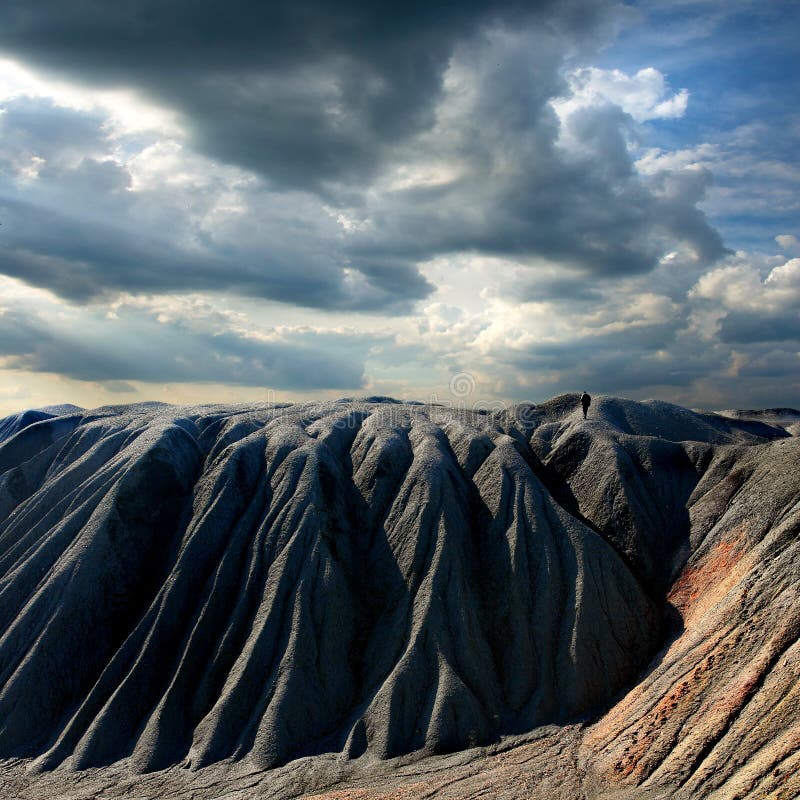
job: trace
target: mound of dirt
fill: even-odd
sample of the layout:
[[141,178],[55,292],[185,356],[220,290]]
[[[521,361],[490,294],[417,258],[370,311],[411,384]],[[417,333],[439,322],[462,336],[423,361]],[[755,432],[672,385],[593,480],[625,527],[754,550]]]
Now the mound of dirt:
[[574,395],[542,404],[483,414],[374,398],[321,404],[178,407],[153,404],[113,407],[43,419],[22,428],[0,445],[0,747],[8,797],[100,796],[99,785],[135,787],[136,796],[210,796],[204,785],[285,798],[346,784],[324,797],[528,797],[534,785],[541,797],[630,796],[734,797],[767,785],[788,786],[798,751],[800,592],[800,446],[776,420],[697,413],[665,403],[596,397],[586,421]]

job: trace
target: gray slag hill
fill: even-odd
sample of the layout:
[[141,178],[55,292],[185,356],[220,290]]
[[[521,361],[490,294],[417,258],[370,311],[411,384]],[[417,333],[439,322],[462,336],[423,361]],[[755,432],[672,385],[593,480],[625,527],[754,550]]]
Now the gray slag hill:
[[597,398],[585,422],[574,395],[488,414],[384,401],[351,401],[313,405],[173,407],[147,403],[32,419],[0,444],[0,758],[29,757],[38,769],[97,767],[124,759],[136,773],[178,765],[200,768],[226,759],[243,760],[265,770],[315,753],[340,752],[350,758],[444,753],[490,742],[543,725],[597,717],[635,681],[676,628],[683,595],[666,600],[705,541],[697,530],[713,529],[716,505],[692,506],[705,485],[722,486],[736,466],[749,478],[774,446],[794,459],[798,440],[775,421],[697,413],[664,403]]

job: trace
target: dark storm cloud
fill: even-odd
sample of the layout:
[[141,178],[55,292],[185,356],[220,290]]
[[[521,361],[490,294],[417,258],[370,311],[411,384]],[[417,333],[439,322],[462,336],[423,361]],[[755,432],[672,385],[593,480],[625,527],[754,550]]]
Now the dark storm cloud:
[[748,311],[731,311],[721,320],[719,333],[720,339],[725,342],[735,343],[776,342],[792,340],[800,341],[800,311],[793,309],[786,309],[776,312],[762,311],[758,312]]
[[[51,100],[21,97],[4,103],[0,121],[0,268],[1,272],[51,290],[72,301],[83,301],[120,291],[163,292],[230,289],[241,294],[312,307],[394,311],[406,310],[411,302],[427,295],[432,288],[412,264],[373,265],[354,286],[345,275],[348,259],[338,239],[338,228],[317,203],[294,201],[299,206],[289,224],[282,218],[294,199],[269,194],[256,187],[241,197],[251,208],[246,231],[236,231],[227,240],[217,232],[200,233],[191,208],[211,205],[226,187],[222,184],[182,193],[155,188],[130,193],[132,178],[126,167],[111,159],[110,145],[101,115],[55,106]],[[35,180],[13,181],[10,177],[34,158],[40,161]]]
[[351,389],[363,385],[363,361],[368,343],[334,335],[300,335],[296,341],[289,339],[270,341],[246,337],[231,331],[192,330],[175,323],[158,323],[150,317],[129,314],[118,320],[101,322],[85,316],[78,324],[58,323],[31,309],[18,308],[0,313],[0,351],[11,368],[40,372],[59,373],[78,380],[105,382],[111,381],[184,382],[211,382],[294,390],[323,389]]
[[274,181],[296,187],[315,187],[329,180],[348,181],[368,173],[381,159],[382,149],[431,124],[442,75],[456,42],[488,23],[517,25],[534,21],[567,31],[570,37],[592,32],[607,14],[608,3],[597,0],[565,2],[561,0],[485,0],[481,2],[431,2],[376,3],[371,0],[316,1],[286,0],[260,4],[239,0],[222,3],[210,0],[128,0],[122,3],[11,0],[0,7],[0,47],[25,61],[57,69],[86,82],[135,86],[188,115],[197,145],[214,156],[266,174]]
[[[588,335],[559,342],[534,344],[527,352],[510,352],[504,355],[510,364],[519,369],[536,373],[545,370],[574,371],[589,368],[601,375],[610,360],[623,360],[637,369],[642,361],[654,357],[656,352],[673,344],[681,323],[677,321],[669,324],[657,324],[597,335]],[[498,354],[498,358],[503,358],[503,354]],[[615,369],[615,374],[621,370]]]
[[800,375],[800,354],[796,351],[789,351],[777,349],[748,354],[747,360],[738,370],[738,375],[743,378],[756,378],[760,379],[783,378]]
[[4,273],[49,290],[73,302],[84,302],[118,292],[172,292],[228,289],[246,296],[271,299],[301,306],[369,311],[378,308],[387,312],[406,308],[403,304],[426,295],[431,287],[410,265],[389,275],[382,282],[379,274],[362,294],[349,292],[339,271],[331,268],[331,261],[318,258],[300,245],[290,250],[287,243],[275,242],[264,252],[244,247],[222,253],[194,250],[179,245],[158,229],[139,232],[107,222],[82,219],[63,212],[15,203],[0,196],[7,232],[0,247],[0,267]]
[[[649,387],[685,387],[725,366],[725,356],[718,353],[698,352],[695,348],[673,340],[674,336],[666,335],[663,340],[672,344],[668,353],[658,350],[653,339],[640,343],[636,334],[632,332],[625,341],[596,342],[589,340],[574,340],[564,347],[550,348],[537,346],[527,357],[511,361],[514,367],[534,375],[541,375],[540,383],[543,387],[551,384],[552,388],[544,390],[546,396],[562,391],[573,391],[588,387],[590,392],[618,394],[622,392],[636,392]],[[554,370],[555,377],[548,379]]]
[[[440,254],[475,252],[549,264],[609,280],[651,270],[676,242],[686,242],[703,260],[712,261],[726,251],[699,209],[708,175],[663,174],[645,179],[637,174],[625,141],[633,121],[616,106],[585,108],[560,122],[550,102],[569,91],[562,74],[567,58],[590,54],[606,37],[618,10],[607,0],[557,0],[383,4],[371,2],[278,2],[269,4],[134,0],[119,4],[9,1],[0,7],[0,48],[26,62],[88,84],[133,87],[182,115],[192,146],[208,157],[252,171],[261,181],[242,196],[247,208],[237,231],[203,228],[181,204],[194,202],[171,186],[128,192],[124,165],[108,165],[89,142],[82,163],[46,164],[31,185],[1,188],[0,204],[11,221],[0,242],[0,270],[77,300],[117,291],[223,290],[319,308],[405,312],[433,290],[418,265]],[[55,110],[40,106],[38,122],[12,102],[0,119],[5,130],[45,129]],[[429,178],[438,162],[454,173],[442,181],[395,186],[391,176],[405,168]],[[82,135],[65,133],[47,152],[74,149]],[[355,222],[339,228],[328,211]]]
[[455,56],[473,97],[468,105],[455,93],[461,108],[427,143],[429,156],[455,160],[461,170],[457,178],[444,186],[384,193],[370,201],[365,214],[374,223],[366,232],[353,235],[348,249],[356,266],[401,253],[411,261],[421,261],[442,253],[474,251],[520,260],[541,259],[588,274],[611,278],[650,271],[675,242],[687,243],[703,263],[713,262],[727,252],[720,237],[697,207],[710,183],[709,172],[698,170],[659,174],[645,179],[637,173],[625,140],[634,121],[616,106],[582,108],[560,122],[549,102],[565,90],[558,72],[563,58],[558,41],[542,37],[494,33]]

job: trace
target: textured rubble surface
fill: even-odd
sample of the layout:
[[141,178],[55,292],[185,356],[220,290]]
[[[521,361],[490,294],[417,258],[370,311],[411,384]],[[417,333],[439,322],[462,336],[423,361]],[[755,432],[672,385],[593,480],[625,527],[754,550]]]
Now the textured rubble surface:
[[796,797],[800,792],[800,683],[800,451],[789,414],[702,414],[664,403],[598,397],[585,421],[573,395],[488,414],[378,399],[317,404],[180,407],[146,403],[19,420],[0,449],[0,797],[263,797],[375,798],[460,797]]

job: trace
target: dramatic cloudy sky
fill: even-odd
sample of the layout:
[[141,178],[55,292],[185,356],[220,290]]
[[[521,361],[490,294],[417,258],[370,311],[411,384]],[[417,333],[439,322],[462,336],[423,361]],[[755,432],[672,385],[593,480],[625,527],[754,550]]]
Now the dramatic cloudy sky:
[[800,404],[800,6],[796,0],[504,0],[385,3],[372,0],[226,0],[4,0],[0,6],[0,413],[67,400],[85,406],[150,399],[178,402],[337,397],[370,394],[496,404],[578,390],[665,399],[708,408]]

